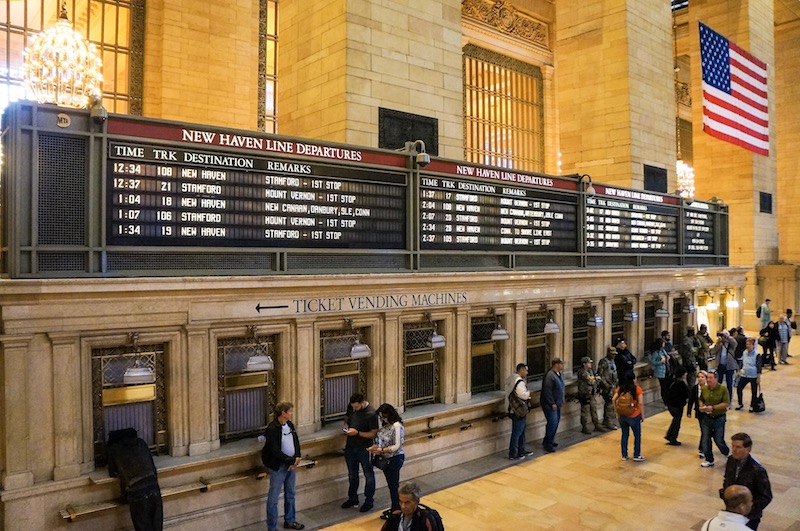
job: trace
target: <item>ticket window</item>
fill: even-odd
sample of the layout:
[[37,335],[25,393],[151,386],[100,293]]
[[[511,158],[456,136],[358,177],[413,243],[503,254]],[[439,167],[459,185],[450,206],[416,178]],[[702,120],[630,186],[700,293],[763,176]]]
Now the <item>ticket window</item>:
[[220,339],[217,344],[219,419],[219,434],[222,441],[233,440],[260,435],[264,431],[271,418],[277,399],[274,368],[277,336],[252,336],[248,337],[228,338]]
[[548,320],[549,316],[547,311],[539,311],[528,313],[526,327],[526,361],[529,371],[527,381],[542,380],[548,369],[547,362],[549,351],[547,336],[544,332],[544,327]]
[[580,359],[585,356],[592,357],[591,340],[590,328],[588,324],[590,314],[595,315],[591,308],[585,306],[573,308],[572,321],[572,360],[573,374],[576,374],[581,367]]
[[439,402],[439,377],[441,348],[435,348],[431,346],[430,339],[436,330],[436,324],[432,322],[425,322],[421,323],[405,323],[403,330],[403,359],[404,363],[403,398],[405,408],[426,404]]
[[167,435],[167,415],[164,373],[165,344],[139,345],[135,344],[128,346],[92,349],[93,426],[94,452],[95,462],[99,465],[106,464],[106,442],[111,431],[133,427],[155,453],[166,453]]
[[475,394],[483,392],[495,391],[500,389],[499,374],[499,357],[497,341],[492,340],[492,334],[497,326],[497,321],[495,316],[472,318],[471,333],[471,393]]
[[347,329],[322,331],[320,339],[321,344],[322,370],[321,417],[323,423],[343,419],[346,413],[350,397],[355,392],[366,393],[366,378],[368,358],[354,359],[351,355],[351,350],[356,341],[363,340],[362,329]]

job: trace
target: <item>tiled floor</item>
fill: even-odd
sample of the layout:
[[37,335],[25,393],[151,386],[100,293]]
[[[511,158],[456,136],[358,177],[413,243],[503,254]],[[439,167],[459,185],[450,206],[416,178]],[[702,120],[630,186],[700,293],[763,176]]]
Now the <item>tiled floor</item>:
[[[544,529],[567,530],[698,530],[703,522],[724,507],[718,495],[724,469],[724,458],[717,456],[717,467],[701,469],[698,455],[699,429],[695,419],[684,419],[680,438],[684,444],[679,447],[667,446],[663,437],[671,418],[668,413],[662,411],[647,418],[643,426],[643,452],[647,462],[620,461],[620,431],[589,437],[573,431],[559,435],[560,451],[544,456],[538,441],[529,445],[536,454],[509,467],[507,460],[498,455],[417,479],[424,492],[423,502],[438,509],[448,530]],[[768,470],[775,498],[765,512],[760,530],[800,530],[800,414],[800,346],[799,342],[790,366],[780,366],[776,372],[766,370],[761,381],[768,411],[760,414],[732,410],[728,412],[726,439],[736,432],[745,431],[754,439],[753,454]],[[300,512],[297,518],[310,529],[361,531],[378,531],[383,523],[378,517],[387,497],[385,488],[379,494],[375,512],[365,515],[330,504]],[[249,531],[264,528],[262,524],[243,528]]]

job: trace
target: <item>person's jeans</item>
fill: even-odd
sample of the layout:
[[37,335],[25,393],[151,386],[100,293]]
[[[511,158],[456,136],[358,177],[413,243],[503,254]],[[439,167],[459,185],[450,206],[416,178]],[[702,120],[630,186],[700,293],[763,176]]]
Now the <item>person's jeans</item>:
[[395,511],[400,509],[399,494],[398,494],[400,475],[400,471],[404,463],[405,458],[405,454],[398,454],[389,459],[387,468],[383,471],[387,484],[391,500],[391,505],[390,510]]
[[719,369],[718,371],[720,375],[720,381],[721,383],[724,377],[729,394],[729,398],[733,396],[732,392],[733,390],[733,381],[734,375],[736,371],[732,369]]
[[546,427],[545,436],[543,440],[543,446],[547,449],[554,449],[553,445],[555,441],[555,438],[560,421],[561,413],[561,407],[557,407],[554,412],[550,406],[546,406],[542,408],[546,421]]
[[163,506],[161,493],[158,484],[154,483],[152,485],[132,491],[128,491],[127,498],[133,526],[136,531],[161,531],[163,528]]
[[509,447],[509,458],[515,458],[523,455],[526,450],[525,447],[525,439],[527,417],[519,418],[514,415],[511,419],[512,425],[512,429]]
[[282,464],[278,470],[268,469],[269,477],[269,488],[267,500],[267,527],[269,531],[278,529],[278,501],[282,487],[284,492],[284,520],[289,523],[296,521],[295,504],[296,482],[296,469],[289,470],[288,465]]
[[701,443],[706,462],[714,462],[714,457],[711,444],[712,439],[722,454],[727,457],[730,451],[725,441],[725,431],[726,415],[713,416],[708,414],[703,417],[701,424],[702,429],[701,438]]
[[667,441],[676,441],[678,437],[682,421],[683,407],[668,406],[668,410],[671,416],[672,416],[672,420],[666,434]]
[[788,342],[784,343],[785,342],[778,342],[777,347],[779,354],[779,361],[786,364],[788,355]]
[[358,503],[359,475],[359,467],[363,470],[365,481],[364,496],[365,498],[364,503],[371,506],[374,502],[375,484],[374,470],[371,461],[371,457],[366,447],[345,447],[344,455],[348,470],[349,480],[348,500]]
[[757,378],[740,377],[737,387],[737,391],[738,403],[741,407],[743,404],[743,392],[748,383],[752,384],[751,385],[751,398],[750,407],[752,407],[755,402],[757,393]]
[[642,419],[641,415],[632,418],[623,416],[620,415],[618,418],[621,430],[622,428],[621,445],[622,457],[628,458],[628,445],[630,430],[633,430],[634,440],[634,457],[638,457],[641,456],[641,427]]

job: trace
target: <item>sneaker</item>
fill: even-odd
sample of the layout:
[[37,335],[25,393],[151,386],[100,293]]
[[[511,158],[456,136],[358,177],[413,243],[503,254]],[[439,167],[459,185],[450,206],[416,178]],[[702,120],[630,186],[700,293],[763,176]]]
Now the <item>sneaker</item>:
[[628,459],[628,457],[626,456],[622,456],[622,458],[620,458],[624,461],[627,461]]
[[670,440],[667,444],[671,446],[678,446],[682,445],[681,441],[673,440],[671,442]]
[[509,456],[508,459],[511,460],[517,460],[524,459],[524,456]]
[[698,457],[701,458],[705,458],[705,454],[701,451],[698,452]]
[[715,464],[714,462],[706,461],[704,460],[701,464],[700,466],[706,468],[715,466]]
[[524,458],[534,454],[533,453],[532,451],[531,451],[524,451],[521,457],[522,457]]
[[744,406],[740,404],[741,405],[739,405],[735,408],[738,412],[738,410],[742,410],[744,407]]
[[304,529],[304,525],[299,523],[296,521],[292,522],[284,522],[284,526],[282,526],[286,529],[291,529],[300,530]]
[[360,507],[359,511],[363,513],[369,512],[373,508],[373,504],[371,503],[366,503],[366,502]]
[[349,499],[342,503],[341,508],[345,509],[358,506],[358,501],[350,500]]
[[643,456],[635,456],[633,459],[634,462],[641,462],[645,461],[645,457]]

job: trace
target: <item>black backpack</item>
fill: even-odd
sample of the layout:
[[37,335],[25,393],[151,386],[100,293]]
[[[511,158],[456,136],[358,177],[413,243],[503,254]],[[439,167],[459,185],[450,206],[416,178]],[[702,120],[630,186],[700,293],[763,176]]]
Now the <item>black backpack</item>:
[[762,310],[761,306],[759,306],[756,311],[756,315],[759,319],[761,316]]
[[431,522],[432,526],[432,531],[444,531],[444,525],[441,517],[437,510],[434,509],[423,504],[419,504],[418,506],[424,518],[426,518]]

